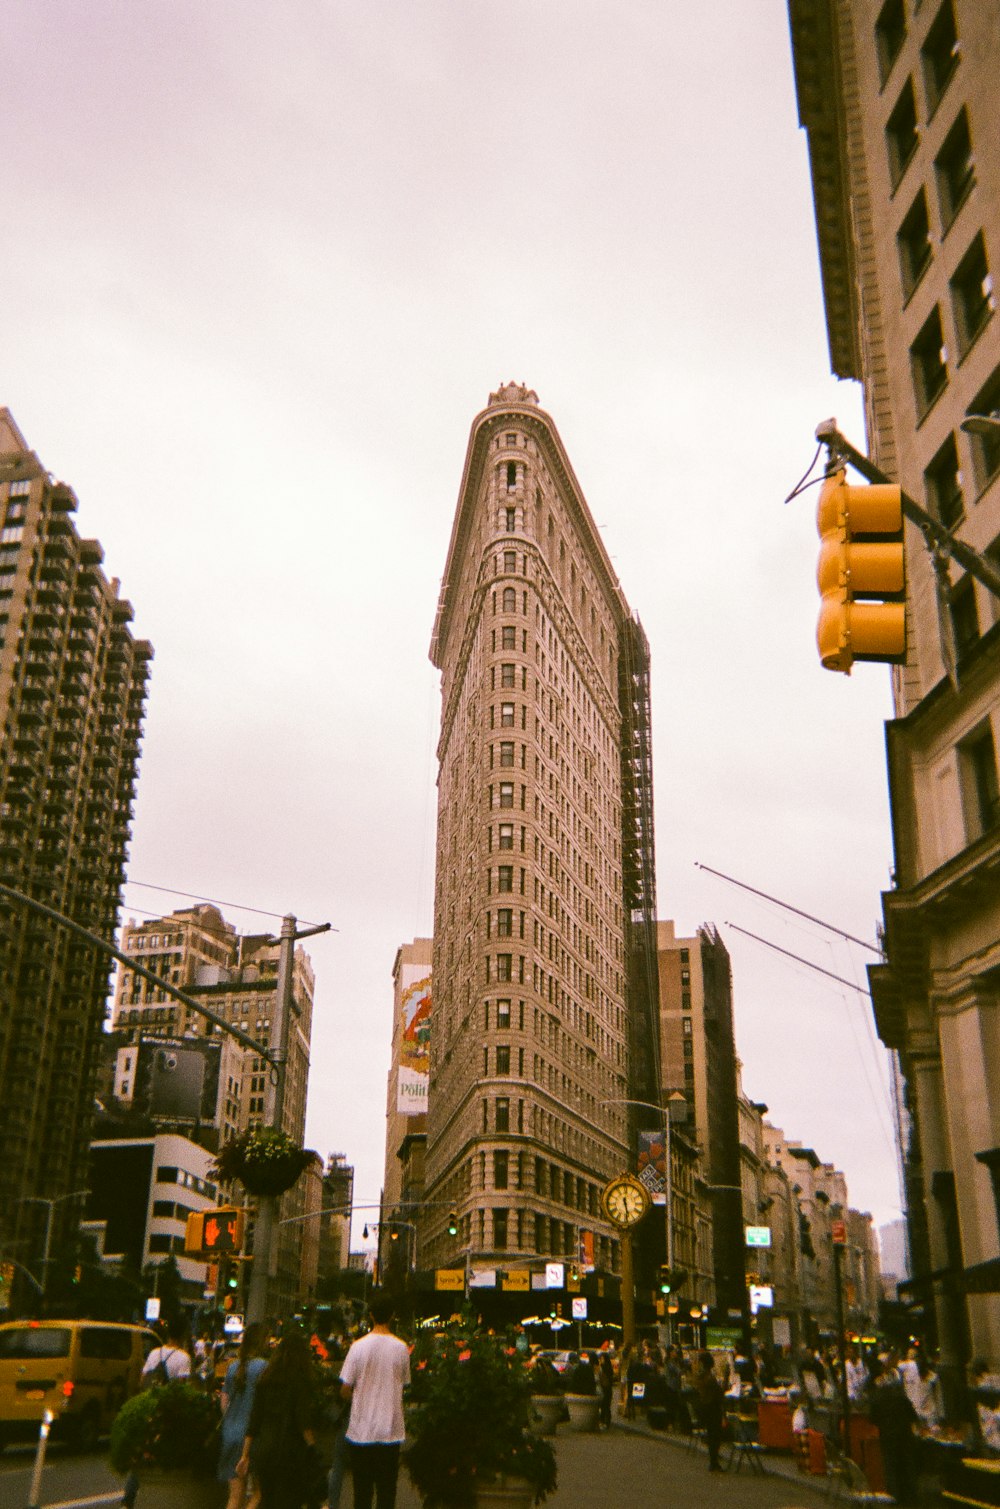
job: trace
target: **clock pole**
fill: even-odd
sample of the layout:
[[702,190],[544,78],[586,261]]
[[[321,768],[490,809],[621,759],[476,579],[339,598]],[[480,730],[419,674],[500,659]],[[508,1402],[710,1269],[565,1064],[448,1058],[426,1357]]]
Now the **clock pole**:
[[622,1322],[622,1346],[634,1345],[636,1338],[635,1290],[634,1282],[632,1229],[624,1229],[621,1234],[621,1276]]

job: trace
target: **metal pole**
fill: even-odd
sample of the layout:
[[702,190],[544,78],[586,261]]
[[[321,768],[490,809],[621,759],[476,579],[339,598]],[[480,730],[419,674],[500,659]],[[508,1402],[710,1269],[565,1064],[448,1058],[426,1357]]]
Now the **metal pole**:
[[42,1307],[47,1310],[47,1289],[50,1258],[51,1236],[56,1199],[43,1200],[39,1199],[39,1203],[44,1203],[47,1207],[46,1226],[42,1262]]
[[838,1333],[838,1356],[840,1368],[840,1387],[843,1428],[843,1450],[850,1456],[850,1403],[847,1385],[845,1334],[845,1322],[843,1304],[842,1263],[842,1245],[834,1241],[833,1251],[835,1298]]
[[28,1509],[39,1509],[42,1476],[45,1461],[47,1442],[53,1417],[52,1411],[46,1409],[41,1423],[28,1499]]
[[636,1322],[632,1235],[631,1229],[625,1229],[621,1236],[621,1260],[622,1336],[623,1346],[636,1341]]
[[[280,1128],[284,1107],[296,929],[296,918],[289,913],[282,919],[274,1008],[272,1012],[269,1044],[267,1057],[273,1067],[265,1082],[264,1108],[264,1125]],[[278,1197],[262,1196],[258,1200],[254,1232],[253,1260],[247,1303],[247,1323],[262,1322],[266,1317],[268,1280],[276,1247],[274,1238],[277,1219]]]

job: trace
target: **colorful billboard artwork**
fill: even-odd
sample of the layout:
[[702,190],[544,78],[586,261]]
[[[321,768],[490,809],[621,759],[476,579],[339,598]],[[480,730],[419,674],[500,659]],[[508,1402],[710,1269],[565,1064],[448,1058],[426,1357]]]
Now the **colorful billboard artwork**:
[[424,974],[418,979],[404,983],[401,1000],[399,1067],[397,1083],[397,1112],[408,1116],[426,1113],[429,1079],[429,1044],[432,997],[430,974]]
[[652,1195],[663,1193],[666,1189],[666,1160],[665,1137],[663,1130],[650,1131],[646,1130],[638,1133],[638,1176]]

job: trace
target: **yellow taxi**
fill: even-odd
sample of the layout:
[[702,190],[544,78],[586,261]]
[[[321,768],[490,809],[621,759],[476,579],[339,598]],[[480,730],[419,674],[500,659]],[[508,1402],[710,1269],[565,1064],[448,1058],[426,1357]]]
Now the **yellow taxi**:
[[90,1320],[20,1320],[0,1324],[0,1443],[36,1436],[47,1411],[51,1413],[53,1438],[68,1439],[81,1448],[91,1447],[109,1427],[122,1402],[138,1389],[143,1364],[151,1349],[160,1344],[157,1334],[145,1327]]

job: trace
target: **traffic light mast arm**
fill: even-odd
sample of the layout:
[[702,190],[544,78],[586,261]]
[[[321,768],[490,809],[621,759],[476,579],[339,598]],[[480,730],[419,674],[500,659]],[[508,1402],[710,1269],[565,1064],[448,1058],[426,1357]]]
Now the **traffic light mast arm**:
[[[995,596],[1000,598],[1000,573],[978,552],[961,540],[901,490],[900,495],[903,515],[920,528],[927,542],[945,555],[954,558],[965,570]],[[835,420],[822,421],[816,428],[816,440],[828,447],[833,465],[843,462],[850,464],[866,481],[875,484],[891,484],[892,480],[867,457],[861,453],[837,430]]]
[[190,1010],[202,1016],[274,1068],[278,1066],[278,1061],[271,1051],[169,982],[114,946],[66,916],[6,884],[0,883],[0,895],[25,906],[78,936],[117,960],[125,967],[146,979]]

